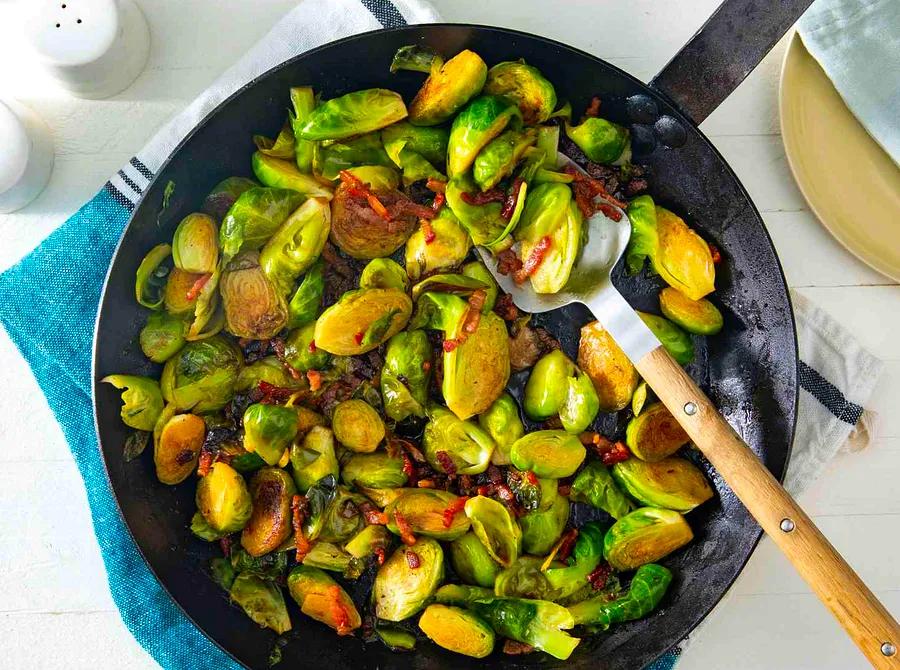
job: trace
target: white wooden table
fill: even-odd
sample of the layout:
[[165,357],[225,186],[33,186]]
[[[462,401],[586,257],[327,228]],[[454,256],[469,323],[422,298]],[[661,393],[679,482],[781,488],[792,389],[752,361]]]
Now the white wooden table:
[[[900,327],[900,288],[845,253],[818,224],[791,180],[779,133],[775,98],[784,40],[735,93],[702,126],[731,164],[759,207],[775,242],[790,285],[841,319],[877,355],[887,361],[887,373],[871,405],[881,411],[881,435],[865,452],[840,457],[802,500],[821,528],[895,614],[900,616],[900,496],[900,355],[895,343]],[[81,479],[59,429],[28,370],[4,332],[0,331],[0,622],[3,644],[1,667],[21,669],[157,668],[125,629],[110,598]],[[270,28],[296,0],[138,0],[150,22],[153,42],[149,66],[133,86],[110,101],[72,100],[42,81],[12,49],[2,32],[17,29],[9,19],[9,0],[0,0],[0,84],[3,93],[17,96],[41,114],[54,131],[58,157],[50,185],[38,200],[19,213],[0,217],[0,270],[14,263],[83,203],[173,114],[179,110]],[[769,541],[764,540],[699,642],[692,647],[679,668],[791,669],[842,670],[866,667],[860,655]],[[604,58],[644,80],[648,80],[697,29],[716,5],[718,0],[568,0],[564,3],[530,0],[434,0],[445,19],[508,26],[561,40]]]

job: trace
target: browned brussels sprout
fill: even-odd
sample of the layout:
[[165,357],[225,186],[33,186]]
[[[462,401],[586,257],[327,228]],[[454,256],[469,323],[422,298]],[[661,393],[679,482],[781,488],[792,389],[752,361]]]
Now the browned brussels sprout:
[[614,479],[629,495],[647,505],[669,509],[685,513],[713,497],[713,491],[705,476],[696,466],[686,459],[675,457],[669,457],[657,462],[646,462],[636,458],[631,458],[614,465],[611,470]]
[[294,479],[300,491],[305,494],[309,489],[321,480],[329,476],[337,477],[339,473],[339,465],[335,453],[333,432],[322,425],[310,427],[302,442],[296,442],[291,448],[290,456]]
[[193,288],[203,275],[193,274],[175,267],[170,272],[166,284],[164,296],[164,302],[167,313],[177,316],[185,316],[195,311],[196,298],[191,297]]
[[196,467],[206,434],[206,423],[199,417],[192,414],[183,414],[174,416],[165,423],[159,438],[154,445],[154,462],[158,479],[164,484],[175,485],[187,479]]
[[487,588],[493,588],[496,577],[500,570],[500,566],[490,555],[484,545],[474,533],[470,531],[457,538],[450,544],[450,554],[453,567],[458,576],[463,582]]
[[432,604],[427,607],[417,623],[425,635],[439,646],[453,652],[476,658],[484,658],[492,653],[495,639],[494,632],[485,622],[476,615],[463,609],[456,607],[439,604]]
[[251,163],[254,174],[264,186],[281,189],[290,189],[304,196],[312,198],[331,199],[333,190],[310,174],[301,173],[296,166],[292,155],[291,159],[283,159],[267,155],[261,151],[257,151],[252,156]]
[[182,219],[175,231],[172,244],[172,254],[175,267],[187,272],[198,274],[209,274],[215,270],[218,260],[218,229],[215,221],[207,214],[193,213]]
[[249,489],[252,501],[252,513],[241,535],[241,545],[252,557],[258,557],[276,550],[292,533],[292,522],[291,501],[297,490],[292,479],[284,470],[274,467],[265,467],[256,472],[250,482]]
[[440,124],[448,120],[467,102],[481,91],[487,75],[487,66],[479,55],[469,50],[463,50],[446,62],[433,56],[429,66],[430,75],[410,105],[409,119],[412,124],[418,126],[431,126]]
[[417,228],[406,242],[405,256],[406,270],[411,280],[416,281],[423,276],[437,271],[455,267],[463,262],[469,251],[471,244],[468,234],[460,225],[452,210],[448,207],[443,207],[436,218],[430,221],[431,234],[426,238],[426,233],[421,227]]
[[423,536],[412,547],[400,546],[380,568],[375,578],[372,592],[375,614],[379,619],[395,622],[403,621],[421,610],[443,580],[444,574],[444,556],[442,548],[437,541]]
[[398,517],[404,519],[415,536],[420,535],[446,541],[454,540],[464,534],[469,529],[470,523],[462,507],[463,499],[447,491],[424,489],[409,489],[384,509],[388,519],[388,530],[397,535],[402,535],[397,521]]
[[390,258],[378,258],[372,260],[364,267],[359,280],[359,287],[363,289],[370,288],[393,288],[404,291],[408,291],[409,279],[403,268]]
[[482,543],[490,556],[504,567],[509,567],[518,557],[521,551],[522,532],[518,524],[505,506],[494,499],[479,495],[468,499],[465,504],[465,512],[471,523],[473,532]]
[[521,60],[514,62],[501,62],[491,68],[488,73],[484,91],[489,94],[503,96],[512,100],[519,106],[525,124],[534,125],[542,123],[548,119],[556,106],[557,96],[553,86],[537,69]]
[[[469,418],[487,410],[502,393],[510,376],[508,335],[504,321],[494,313],[483,314],[476,330],[463,343],[452,350],[443,354],[443,377],[442,392],[447,406],[461,419]],[[459,332],[450,333],[450,339],[457,337]]]
[[692,300],[674,288],[666,287],[660,292],[659,299],[661,310],[664,316],[690,333],[701,335],[713,335],[721,331],[724,321],[721,313],[708,299]]
[[280,587],[271,581],[250,573],[241,573],[235,579],[230,590],[230,598],[239,605],[252,620],[261,626],[269,628],[279,635],[291,630],[291,622]]
[[326,101],[311,111],[306,120],[296,131],[297,137],[308,140],[337,140],[359,135],[381,129],[407,117],[407,110],[402,98],[398,93],[385,89],[374,88],[351,92],[342,96]]
[[659,461],[673,454],[688,442],[690,438],[685,431],[661,402],[656,402],[643,410],[641,414],[630,420],[626,428],[626,443],[631,452],[640,459],[650,462]]
[[232,398],[235,384],[243,362],[242,351],[235,345],[218,335],[201,341],[187,343],[178,353],[167,361],[163,369],[160,384],[163,398],[180,410],[193,410],[199,413],[211,412],[223,408]]
[[357,559],[364,559],[375,554],[380,550],[384,551],[388,548],[391,542],[391,535],[385,526],[372,524],[366,526],[347,543],[344,548],[347,553]]
[[334,410],[332,418],[332,428],[337,439],[342,445],[354,452],[361,453],[369,453],[375,451],[384,438],[386,431],[384,423],[377,411],[364,401],[360,399],[351,399],[339,403]]
[[658,237],[658,245],[655,255],[651,256],[653,269],[671,286],[693,300],[699,300],[714,290],[715,270],[709,245],[679,217],[668,210],[656,206],[656,225]]
[[216,461],[207,475],[201,478],[197,486],[196,503],[201,514],[212,529],[224,534],[239,531],[247,524],[252,512],[252,499],[243,477],[230,466],[222,461]]
[[147,358],[156,363],[163,363],[179,351],[185,342],[185,323],[183,319],[165,312],[154,312],[149,315],[146,325],[142,329],[139,336],[139,341],[142,351]]
[[[331,205],[331,240],[343,251],[354,258],[365,260],[389,256],[406,242],[418,225],[418,217],[413,213],[400,212],[396,217],[388,219],[380,215],[368,205],[366,201],[351,196],[351,189],[343,182],[337,189]],[[398,201],[405,197],[393,188],[379,188],[372,184],[372,191],[386,207],[392,201]]]
[[287,304],[283,295],[267,277],[260,264],[260,254],[254,251],[246,251],[235,256],[227,265],[222,275],[219,286],[225,312],[226,330],[237,337],[251,339],[271,339],[286,326],[288,316]]
[[596,163],[607,164],[627,162],[630,157],[630,138],[628,129],[600,117],[587,117],[579,126],[572,126],[567,122],[565,126],[566,134],[584,153],[587,158]]
[[341,475],[343,481],[350,485],[367,488],[394,488],[403,486],[409,478],[404,470],[404,462],[402,458],[395,458],[384,452],[355,454],[342,464]]
[[361,618],[352,600],[343,588],[339,585],[323,570],[305,565],[299,565],[293,569],[288,577],[288,589],[292,598],[296,601],[304,614],[334,629],[338,635],[348,635],[361,626]]
[[283,296],[287,296],[292,290],[298,278],[317,260],[323,249],[328,237],[330,229],[331,210],[327,201],[321,198],[311,198],[291,214],[265,245],[259,255],[259,262],[264,274]]
[[248,406],[243,415],[244,437],[244,448],[249,452],[258,454],[270,465],[275,465],[280,462],[296,436],[298,431],[298,419],[295,408],[271,404],[256,403]]
[[404,292],[394,289],[361,289],[345,293],[338,302],[325,310],[316,322],[314,336],[316,347],[333,354],[346,356],[362,354],[375,348],[405,327],[412,311],[412,302]]
[[608,332],[596,320],[581,328],[578,356],[578,365],[590,378],[597,393],[600,412],[615,412],[625,408],[628,404],[639,382],[639,376],[634,366]]
[[586,451],[577,436],[558,430],[542,430],[527,434],[512,445],[510,454],[513,465],[520,470],[533,472],[539,477],[555,479],[571,476],[585,459]]
[[128,375],[111,375],[101,379],[103,383],[108,383],[118,389],[126,389],[122,394],[123,405],[120,414],[122,421],[128,426],[137,430],[149,431],[153,430],[163,410],[163,401],[164,395],[160,389],[160,384],[154,379],[147,377]]
[[604,558],[617,570],[631,570],[648,563],[654,563],[692,540],[693,533],[683,516],[679,512],[652,507],[644,507],[638,509],[619,520],[607,531],[603,545]]
[[514,103],[502,97],[490,95],[482,95],[469,103],[454,119],[451,129],[448,146],[448,176],[453,177],[462,174],[468,170],[481,150],[493,139],[499,135],[509,124],[521,122],[521,113]]

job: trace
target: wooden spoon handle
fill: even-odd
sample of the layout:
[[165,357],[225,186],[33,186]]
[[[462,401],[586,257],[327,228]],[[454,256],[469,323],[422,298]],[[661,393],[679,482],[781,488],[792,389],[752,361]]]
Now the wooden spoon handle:
[[897,670],[900,666],[900,627],[897,622],[746,444],[718,412],[714,405],[664,349],[660,346],[642,358],[636,365],[641,375],[759,523],[831,612],[875,668]]

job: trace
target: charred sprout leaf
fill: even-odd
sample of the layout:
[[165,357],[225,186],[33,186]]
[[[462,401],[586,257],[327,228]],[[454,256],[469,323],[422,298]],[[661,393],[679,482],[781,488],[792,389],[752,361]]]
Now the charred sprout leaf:
[[510,461],[510,450],[514,442],[524,435],[524,427],[520,418],[517,402],[508,394],[503,392],[486,411],[478,416],[478,422],[482,429],[490,435],[496,446],[491,458],[491,462],[496,465],[508,465]]
[[522,556],[498,575],[494,587],[495,596],[505,597],[528,598],[547,600],[555,600],[559,597],[547,577],[545,572],[540,569],[544,559],[534,556]]
[[432,604],[427,607],[418,622],[419,628],[437,645],[452,652],[476,658],[484,658],[492,653],[495,639],[494,632],[480,617],[463,609],[456,607],[439,604]]
[[548,601],[511,598],[492,598],[474,601],[467,607],[486,620],[498,635],[527,644],[556,658],[564,660],[570,656],[580,641],[564,632],[574,626],[574,620],[566,608]]
[[629,131],[624,127],[599,117],[588,117],[579,126],[573,126],[566,122],[565,128],[567,136],[582,150],[588,159],[596,163],[608,164],[626,161],[630,156]]
[[393,58],[390,68],[390,72],[393,73],[402,70],[430,73],[436,62],[438,67],[443,63],[443,59],[433,51],[427,47],[416,45],[408,45],[398,49]]
[[370,261],[362,271],[359,282],[360,288],[392,288],[401,290],[405,292],[408,288],[409,280],[405,271],[396,262],[389,258],[378,258]]
[[635,509],[635,505],[631,501],[618,487],[606,467],[598,461],[593,461],[580,471],[573,482],[570,495],[571,501],[589,504],[606,512],[615,519],[621,519]]
[[565,430],[574,434],[582,433],[594,419],[599,409],[599,400],[589,377],[574,365],[562,351],[557,349],[543,356],[533,368],[525,388],[524,407],[526,413],[532,420],[541,421],[558,415]]
[[425,428],[422,440],[422,447],[429,464],[438,471],[448,474],[472,475],[482,473],[488,468],[495,445],[493,439],[479,426],[473,422],[459,419],[452,411],[436,406],[428,410],[429,421]]
[[300,564],[292,570],[288,578],[288,589],[292,598],[296,601],[304,614],[331,627],[340,635],[347,635],[361,626],[361,618],[352,600],[343,588],[339,585],[326,573],[320,569]]
[[[380,619],[395,622],[403,621],[420,611],[428,600],[434,593],[444,576],[444,557],[442,548],[437,541],[423,536],[412,547],[400,546],[379,569],[373,585],[372,596],[376,616]],[[414,553],[416,557],[411,560],[407,557],[407,553]],[[419,566],[414,569],[411,564]]]
[[457,115],[452,124],[448,146],[448,176],[453,177],[465,173],[473,163],[480,152],[512,122],[517,123],[521,122],[521,113],[515,105],[507,99],[491,95],[483,95],[474,99]]
[[420,330],[399,332],[388,341],[385,353],[385,361],[380,380],[384,409],[387,416],[396,421],[401,421],[410,416],[424,417],[432,365],[432,350],[426,334]]
[[693,300],[697,300],[714,291],[715,269],[708,244],[679,217],[666,209],[656,206],[656,224],[658,239],[656,253],[651,256],[652,267],[668,284]]
[[129,435],[123,447],[123,460],[127,463],[140,456],[144,451],[149,443],[152,433],[148,431],[136,430]]
[[260,153],[274,158],[294,160],[295,156],[295,139],[293,129],[289,118],[280,131],[275,141],[262,135],[253,135],[253,141]]
[[244,447],[249,452],[258,454],[270,465],[277,465],[285,452],[290,446],[298,432],[298,421],[296,411],[292,408],[277,405],[256,403],[248,406],[243,416],[244,436]]
[[143,431],[152,431],[163,409],[163,395],[160,390],[160,385],[156,380],[148,377],[129,375],[109,375],[100,381],[110,384],[117,389],[124,389],[122,396],[123,405],[120,412],[121,420],[129,427]]
[[425,536],[446,541],[454,540],[464,534],[469,529],[470,523],[462,508],[462,499],[447,491],[424,489],[410,489],[397,498],[385,509],[388,519],[387,528],[396,535],[402,535],[396,520],[398,516],[406,521],[415,536]]
[[480,495],[465,501],[465,512],[471,522],[473,531],[484,546],[490,556],[504,567],[508,567],[517,559],[521,549],[521,530],[516,521],[506,507],[498,501]]
[[225,215],[219,233],[219,242],[226,262],[243,249],[260,249],[277,230],[293,211],[305,201],[305,196],[291,189],[257,187],[248,189],[241,194]]
[[[325,179],[336,180],[342,170],[353,170],[376,167],[386,169],[394,168],[394,163],[385,150],[379,133],[374,132],[317,147],[313,162],[313,168],[316,174]],[[399,182],[394,171],[390,170],[392,184],[389,188],[395,188]]]
[[545,510],[539,509],[528,513],[518,520],[523,532],[522,543],[523,551],[529,554],[538,555],[546,555],[559,540],[565,528],[569,515],[569,499],[561,495],[556,495],[549,509]]
[[380,625],[375,628],[376,634],[391,651],[398,652],[406,652],[411,651],[415,648],[416,638],[413,634],[399,627],[391,627]]
[[[337,498],[337,480],[335,476],[325,476],[317,481],[314,485],[307,489],[305,494],[309,504],[309,513],[303,525],[303,535],[311,541],[318,538],[325,524],[327,514],[332,502]],[[303,486],[298,483],[298,488],[303,491]]]
[[236,392],[245,392],[259,387],[260,382],[266,382],[276,387],[297,390],[305,389],[308,385],[304,379],[295,379],[275,356],[267,356],[241,368],[234,387]]
[[290,536],[292,531],[291,508],[291,501],[297,490],[291,477],[282,468],[266,467],[256,472],[249,485],[249,489],[253,503],[253,508],[251,516],[241,535],[241,545],[252,557],[259,557],[274,551]]
[[629,449],[634,455],[645,461],[652,462],[659,461],[673,454],[689,441],[689,436],[661,402],[656,402],[645,408],[640,415],[630,420],[626,428],[626,442]]
[[296,87],[290,89],[290,96],[293,108],[293,114],[289,116],[294,142],[295,162],[299,171],[308,174],[312,172],[313,155],[315,150],[315,143],[309,140],[305,140],[297,137],[297,131],[306,121],[316,105],[315,96],[312,87]]
[[212,217],[217,222],[221,222],[228,211],[242,193],[252,188],[260,186],[254,180],[242,177],[229,177],[216,185],[206,198],[201,210]]
[[604,529],[596,522],[589,522],[580,528],[577,540],[571,556],[566,567],[552,567],[545,572],[546,578],[556,591],[558,599],[566,598],[581,589],[588,580],[589,575],[596,569],[603,557],[603,549]]
[[212,579],[216,584],[226,591],[230,590],[236,576],[236,573],[229,560],[221,557],[210,559],[210,571]]
[[592,382],[599,401],[599,410],[603,412],[615,412],[626,408],[639,381],[639,376],[634,366],[609,333],[595,320],[581,328],[578,355],[578,365],[585,372]]
[[632,232],[625,254],[626,269],[629,274],[638,274],[644,266],[646,258],[651,258],[656,254],[658,245],[657,217],[656,208],[652,199],[649,195],[640,195],[630,202],[626,211],[631,224]]
[[173,260],[176,267],[187,272],[198,274],[210,274],[215,270],[218,260],[218,229],[215,221],[207,214],[193,213],[184,218],[177,227],[173,236],[172,251]]
[[721,313],[708,299],[692,300],[674,288],[666,287],[660,293],[659,300],[662,313],[667,318],[690,333],[701,335],[713,335],[721,331],[724,321]]
[[142,329],[139,336],[139,341],[142,351],[147,358],[156,363],[163,363],[177,353],[185,343],[185,322],[180,318],[165,312],[152,312],[148,317],[146,325]]
[[672,574],[666,567],[652,563],[639,567],[633,577],[627,594],[611,600],[604,596],[589,599],[568,608],[577,625],[584,625],[597,630],[607,630],[611,625],[645,617],[657,607],[665,594],[672,579]]
[[332,418],[332,428],[337,439],[343,446],[354,452],[361,453],[370,453],[376,450],[385,437],[386,431],[384,422],[376,410],[364,401],[359,399],[350,399],[339,403],[334,410]]
[[702,472],[688,460],[676,457],[669,457],[657,462],[650,463],[634,458],[615,464],[612,468],[612,474],[617,483],[632,497],[647,505],[665,508],[685,513],[713,497],[712,489]]
[[329,234],[331,210],[326,199],[310,198],[288,218],[265,245],[259,255],[259,262],[265,275],[281,294],[287,296],[292,290],[299,276],[313,265],[321,253]]
[[645,564],[655,562],[688,543],[693,539],[693,533],[683,516],[679,512],[652,507],[642,507],[619,520],[606,532],[603,549],[604,557],[616,570],[630,570]]
[[210,542],[216,541],[229,534],[229,533],[215,530],[206,520],[201,512],[197,511],[192,517],[190,529],[193,534],[198,538],[205,541]]
[[187,343],[178,353],[165,363],[160,381],[163,398],[180,410],[192,409],[199,413],[214,411],[222,408],[232,399],[235,383],[243,363],[242,353],[237,346],[218,335],[201,341]]
[[496,577],[501,570],[500,566],[490,555],[484,545],[473,532],[469,531],[459,537],[450,544],[450,552],[451,562],[457,575],[463,582],[487,588],[493,588]]
[[249,520],[252,510],[252,500],[243,477],[223,461],[219,461],[214,463],[209,473],[199,480],[196,495],[196,504],[203,517],[213,530],[225,534],[241,530]]
[[321,480],[330,476],[336,478],[339,473],[339,467],[335,453],[333,434],[331,430],[323,426],[315,426],[310,429],[301,442],[295,443],[291,448],[290,458],[295,481],[300,491],[304,493]]
[[352,92],[325,102],[313,110],[302,125],[297,129],[297,136],[302,139],[311,140],[337,140],[378,130],[407,117],[407,110],[402,98],[398,93],[385,89],[374,88]]
[[385,526],[379,525],[367,525],[352,538],[344,547],[345,551],[357,559],[364,559],[375,554],[377,550],[387,550],[391,542],[391,537],[390,533]]
[[135,295],[137,302],[148,309],[157,310],[162,308],[169,269],[165,264],[172,252],[171,246],[167,244],[160,244],[153,248],[143,259],[136,272]]
[[468,254],[471,244],[468,234],[460,225],[452,210],[448,207],[443,207],[436,218],[429,221],[431,232],[428,236],[422,227],[417,228],[407,241],[405,252],[406,271],[411,280],[416,281],[423,276],[437,271],[455,267],[461,263]]
[[289,303],[288,308],[289,315],[287,327],[294,329],[314,322],[321,309],[325,286],[324,277],[325,264],[320,258],[307,270]]
[[159,437],[154,446],[154,460],[157,477],[161,483],[172,485],[182,482],[195,470],[206,435],[206,423],[199,417],[192,414],[182,414],[171,417],[164,425]]
[[533,125],[542,123],[548,119],[556,106],[557,96],[553,86],[537,69],[521,60],[514,62],[502,62],[494,66],[488,72],[487,79],[484,89],[485,93],[502,96],[512,100],[518,105],[526,125]]
[[493,310],[499,292],[499,288],[495,280],[491,274],[480,260],[476,260],[466,264],[462,268],[463,275],[480,281],[487,286],[485,300],[482,309],[482,313],[487,313]]
[[653,333],[660,341],[672,357],[681,365],[688,365],[694,359],[694,347],[690,336],[673,323],[662,317],[644,312],[638,311],[639,316]]
[[[357,355],[375,348],[401,330],[406,325],[412,311],[412,302],[404,292],[394,289],[361,289],[345,293],[337,303],[326,309],[316,322],[315,337],[316,346],[336,355]],[[384,324],[385,317],[389,317],[388,323]],[[379,330],[376,338],[374,330]]]
[[245,251],[237,255],[227,264],[220,281],[220,290],[225,314],[226,330],[237,337],[251,339],[270,339],[283,329],[287,322],[288,315],[286,301],[284,295],[269,278],[260,263],[261,255],[254,251]]
[[343,481],[350,485],[369,488],[394,488],[402,486],[407,482],[408,477],[404,470],[404,462],[402,458],[395,458],[384,452],[366,454],[355,454],[342,464],[341,473]]
[[556,479],[571,476],[583,462],[587,452],[577,436],[558,430],[543,430],[527,434],[512,445],[510,454],[513,465],[520,470],[534,472],[536,476]]
[[484,85],[487,74],[487,67],[481,57],[469,50],[463,50],[445,63],[433,60],[429,76],[411,103],[409,113],[411,123],[417,126],[434,126],[448,120],[474,96],[478,94]]
[[230,591],[230,596],[233,602],[237,603],[253,621],[263,627],[269,628],[279,634],[285,633],[291,629],[291,623],[280,587],[271,582],[251,574],[240,574],[235,578]]
[[528,129],[523,131],[507,130],[488,143],[477,155],[474,160],[473,169],[474,181],[482,191],[486,191],[495,186],[503,179],[511,174],[529,147],[535,143],[537,136],[533,129]]
[[285,340],[284,358],[293,369],[299,372],[306,372],[310,370],[322,370],[328,366],[332,357],[327,351],[320,349],[314,339],[316,324],[312,322],[290,332]]

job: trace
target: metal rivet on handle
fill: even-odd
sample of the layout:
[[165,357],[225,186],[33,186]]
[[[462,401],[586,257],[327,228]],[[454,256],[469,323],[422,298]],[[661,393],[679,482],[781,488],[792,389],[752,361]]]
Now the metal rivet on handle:
[[789,518],[784,518],[780,523],[780,528],[783,532],[788,533],[792,532],[795,528],[794,522]]
[[693,402],[689,402],[684,405],[683,409],[686,415],[692,416],[697,413],[698,406]]
[[881,646],[881,650],[882,654],[886,657],[893,657],[896,653],[896,649],[895,645],[890,642],[884,642]]

